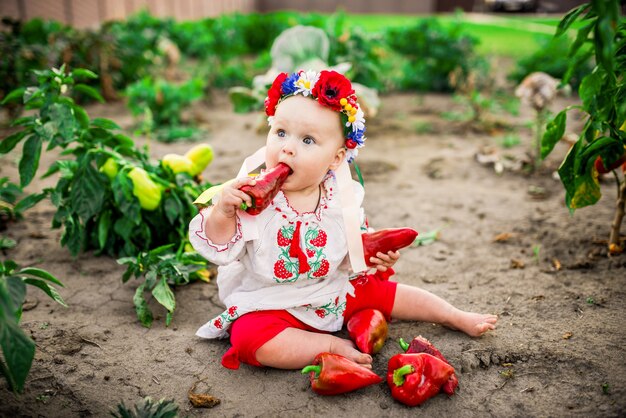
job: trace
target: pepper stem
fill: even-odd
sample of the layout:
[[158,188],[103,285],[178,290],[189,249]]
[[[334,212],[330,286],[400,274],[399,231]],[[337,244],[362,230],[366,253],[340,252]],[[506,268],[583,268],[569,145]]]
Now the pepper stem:
[[415,371],[412,365],[408,364],[394,370],[393,375],[393,381],[395,385],[399,387],[403,385],[405,381],[405,375],[413,373]]
[[248,207],[245,202],[242,202],[240,206],[238,207],[243,211],[245,211]]
[[319,365],[309,365],[305,367],[304,367],[301,372],[302,374],[306,374],[311,372],[315,372],[316,379],[318,377],[321,371],[321,366]]
[[398,343],[401,349],[406,352],[408,349],[409,348],[409,344],[402,338],[401,337],[398,341]]

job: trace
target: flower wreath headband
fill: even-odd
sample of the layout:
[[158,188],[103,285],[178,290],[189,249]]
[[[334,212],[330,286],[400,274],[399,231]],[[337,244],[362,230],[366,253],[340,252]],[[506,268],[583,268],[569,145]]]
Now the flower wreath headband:
[[276,78],[268,91],[268,95],[265,101],[265,108],[270,126],[278,104],[288,97],[299,94],[315,99],[318,103],[340,113],[344,134],[347,162],[351,163],[358,154],[358,149],[364,146],[365,136],[365,123],[364,114],[358,102],[350,81],[343,75],[337,72],[324,70],[319,72],[302,70],[294,73],[280,73]]

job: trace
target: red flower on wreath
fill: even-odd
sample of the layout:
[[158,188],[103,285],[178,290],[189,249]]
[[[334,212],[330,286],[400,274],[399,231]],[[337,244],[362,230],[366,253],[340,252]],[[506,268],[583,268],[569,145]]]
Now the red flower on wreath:
[[283,72],[278,75],[274,81],[271,87],[268,91],[268,95],[265,101],[265,108],[267,116],[274,116],[277,105],[282,95],[282,85],[285,80],[288,76],[288,74]]
[[318,79],[312,91],[312,95],[317,98],[319,103],[336,111],[342,111],[342,106],[340,103],[340,98],[347,98],[355,93],[350,82],[345,76],[334,71],[320,71]]

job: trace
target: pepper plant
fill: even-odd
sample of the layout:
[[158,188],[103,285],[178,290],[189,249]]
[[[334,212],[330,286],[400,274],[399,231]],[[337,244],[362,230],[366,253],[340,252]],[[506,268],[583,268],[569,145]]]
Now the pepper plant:
[[48,272],[38,268],[30,267],[19,269],[18,265],[12,260],[0,261],[0,345],[2,349],[2,356],[0,360],[0,372],[6,378],[10,389],[16,392],[21,392],[31,367],[35,352],[35,342],[25,334],[19,326],[22,313],[22,307],[26,294],[26,285],[38,287],[54,300],[63,306],[67,306],[59,293],[50,283],[63,287],[63,285],[58,279]]
[[[53,163],[43,176],[58,175],[56,186],[42,190],[36,197],[48,196],[57,209],[52,221],[52,228],[63,228],[61,245],[66,246],[73,255],[89,250],[114,256],[135,256],[141,252],[166,245],[172,254],[187,243],[188,221],[198,213],[192,201],[210,185],[201,183],[199,175],[212,159],[212,151],[208,145],[195,147],[183,157],[187,160],[186,168],[170,162],[151,162],[145,149],[137,149],[133,140],[115,131],[120,129],[113,121],[105,119],[90,119],[86,111],[68,96],[72,86],[98,98],[98,93],[90,87],[75,83],[75,78],[83,77],[96,78],[95,74],[82,68],[67,74],[63,68],[38,71],[39,86],[16,90],[8,95],[6,101],[22,98],[26,107],[36,111],[30,116],[17,119],[13,125],[23,128],[0,142],[0,155],[11,151],[25,138],[19,166],[21,186],[29,184],[37,172],[43,145],[47,144],[46,150],[61,148],[62,158]],[[199,262],[188,257],[178,259],[178,265],[193,264],[194,270]],[[151,291],[154,286],[150,281],[147,286]],[[206,261],[202,261],[202,267],[206,267]],[[172,284],[179,284],[176,278]]]
[[[626,158],[626,85],[626,21],[621,17],[619,0],[594,0],[571,10],[560,22],[555,35],[560,37],[577,21],[581,25],[569,51],[569,57],[578,57],[572,61],[562,83],[566,83],[575,69],[586,61],[590,55],[594,56],[596,64],[592,72],[584,77],[579,88],[582,105],[566,107],[549,122],[542,140],[541,155],[544,159],[553,149],[564,133],[567,111],[576,108],[586,113],[587,117],[578,140],[568,152],[558,171],[561,180],[565,188],[565,200],[570,211],[597,203],[602,195],[598,179],[599,174],[612,171],[617,185],[617,202],[608,242],[609,254],[621,253],[624,249],[619,236],[626,200],[626,181],[623,174],[626,167],[621,166],[622,175],[617,170]],[[585,44],[591,44],[587,54],[577,54]]]

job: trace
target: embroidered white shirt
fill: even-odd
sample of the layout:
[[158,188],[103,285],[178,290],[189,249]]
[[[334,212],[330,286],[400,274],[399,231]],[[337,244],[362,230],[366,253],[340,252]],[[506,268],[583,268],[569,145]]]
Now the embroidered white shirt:
[[[323,181],[325,191],[315,212],[299,213],[291,207],[281,190],[269,206],[258,215],[259,239],[246,241],[238,220],[236,233],[227,244],[219,245],[208,239],[204,230],[204,215],[209,208],[204,209],[191,220],[189,230],[189,239],[195,250],[208,260],[219,266],[217,281],[220,301],[227,307],[223,312],[198,329],[196,335],[206,338],[225,338],[232,323],[240,316],[253,311],[283,309],[308,325],[323,331],[338,331],[342,326],[347,294],[353,294],[354,289],[350,282],[350,275],[344,224],[334,176],[330,172]],[[306,255],[306,262],[301,260],[303,265],[308,264],[309,269],[303,273],[297,256],[292,258],[289,254],[295,231],[299,231],[299,246]],[[364,190],[358,182],[353,182],[359,208],[363,202]],[[364,213],[361,207],[361,224],[364,225]]]

